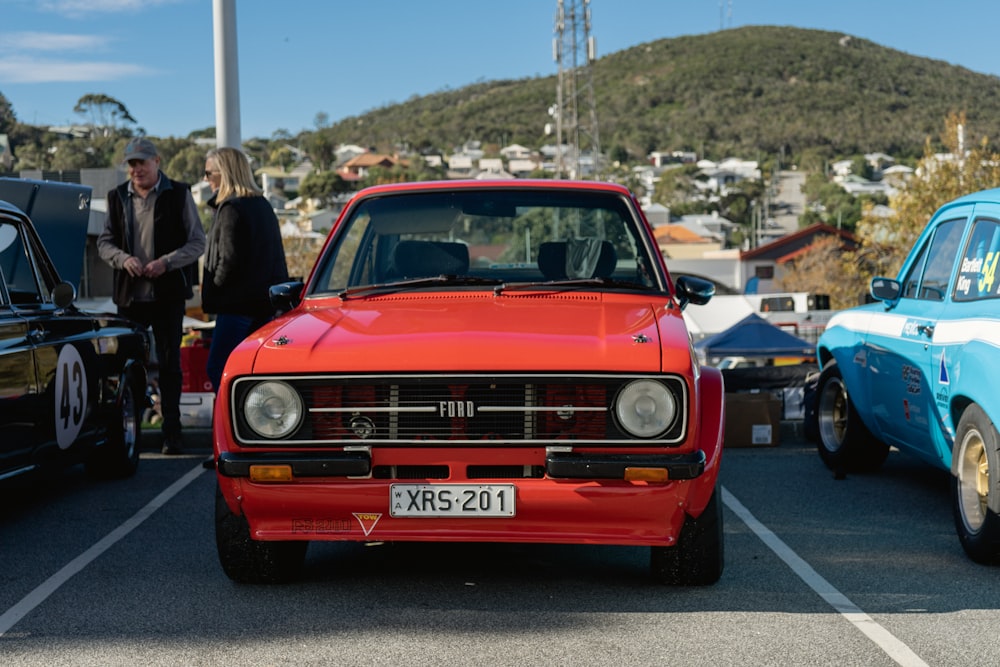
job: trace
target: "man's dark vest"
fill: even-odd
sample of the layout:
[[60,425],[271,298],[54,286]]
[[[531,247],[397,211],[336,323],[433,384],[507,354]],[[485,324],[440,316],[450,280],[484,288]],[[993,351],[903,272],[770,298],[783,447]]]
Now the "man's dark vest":
[[[161,173],[163,185],[157,195],[154,210],[154,257],[158,258],[183,246],[187,240],[187,232],[183,219],[183,212],[190,185],[169,179]],[[109,192],[107,206],[116,245],[133,255],[134,231],[128,222],[133,219],[127,181]],[[154,293],[157,300],[168,299],[186,299],[191,297],[196,275],[196,264],[172,269],[153,281]],[[131,305],[131,278],[126,270],[116,269],[114,273],[114,304],[121,306]]]

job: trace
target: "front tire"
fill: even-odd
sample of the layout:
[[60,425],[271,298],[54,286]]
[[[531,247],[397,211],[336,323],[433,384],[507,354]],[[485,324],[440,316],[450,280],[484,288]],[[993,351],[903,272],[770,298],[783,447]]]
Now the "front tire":
[[661,584],[684,586],[701,586],[715,584],[722,575],[724,564],[723,514],[717,486],[703,513],[697,519],[687,516],[676,545],[672,547],[651,547],[650,558],[650,571],[654,580]]
[[134,381],[130,377],[122,384],[121,392],[116,405],[116,414],[112,417],[108,426],[106,441],[96,449],[86,463],[87,472],[97,478],[110,479],[130,477],[135,474],[139,461],[139,445],[141,441],[141,431],[140,410]]
[[977,404],[971,404],[963,413],[957,426],[953,457],[951,485],[953,513],[958,536],[964,550],[972,561],[983,564],[994,564],[1000,561],[1000,461],[1000,437],[995,426],[983,410]]
[[820,374],[816,400],[817,440],[818,453],[828,468],[839,473],[854,471],[870,472],[878,469],[884,462],[889,452],[889,447],[874,436],[862,421],[836,363],[831,361]]
[[221,566],[228,577],[237,583],[256,584],[268,584],[285,583],[292,580],[298,575],[304,561],[308,543],[304,541],[258,541],[251,538],[248,524],[244,515],[235,515],[231,512],[217,485],[216,494],[215,521],[217,550]]

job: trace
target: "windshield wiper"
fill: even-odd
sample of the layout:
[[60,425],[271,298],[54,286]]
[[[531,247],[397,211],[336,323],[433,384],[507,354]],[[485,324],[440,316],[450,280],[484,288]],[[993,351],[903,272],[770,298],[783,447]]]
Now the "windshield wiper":
[[354,296],[376,292],[391,291],[415,287],[446,285],[462,286],[467,285],[496,285],[501,282],[499,279],[485,278],[473,276],[465,276],[441,274],[441,275],[417,278],[346,288],[338,293],[339,298],[344,299]]
[[494,294],[499,295],[505,291],[532,289],[550,290],[557,291],[582,287],[594,286],[609,287],[625,287],[637,289],[647,289],[644,285],[630,281],[619,280],[608,278],[594,277],[596,278],[581,278],[544,281],[505,283],[497,285],[494,289]]

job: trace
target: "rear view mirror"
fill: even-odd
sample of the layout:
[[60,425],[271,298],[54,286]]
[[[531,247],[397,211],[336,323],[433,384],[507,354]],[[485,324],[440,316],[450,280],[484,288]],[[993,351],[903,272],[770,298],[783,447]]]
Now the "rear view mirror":
[[679,276],[675,283],[677,297],[682,311],[689,302],[695,305],[704,305],[715,295],[715,285],[710,281],[690,276]]
[[901,283],[894,279],[880,277],[872,278],[870,292],[873,298],[885,303],[887,307],[892,307],[897,303],[901,295]]

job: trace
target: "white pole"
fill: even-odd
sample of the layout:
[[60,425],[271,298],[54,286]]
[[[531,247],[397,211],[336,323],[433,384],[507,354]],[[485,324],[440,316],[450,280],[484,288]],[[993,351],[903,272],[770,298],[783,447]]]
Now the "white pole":
[[235,0],[213,0],[215,84],[216,108],[216,141],[218,147],[226,147],[241,148],[238,60]]

